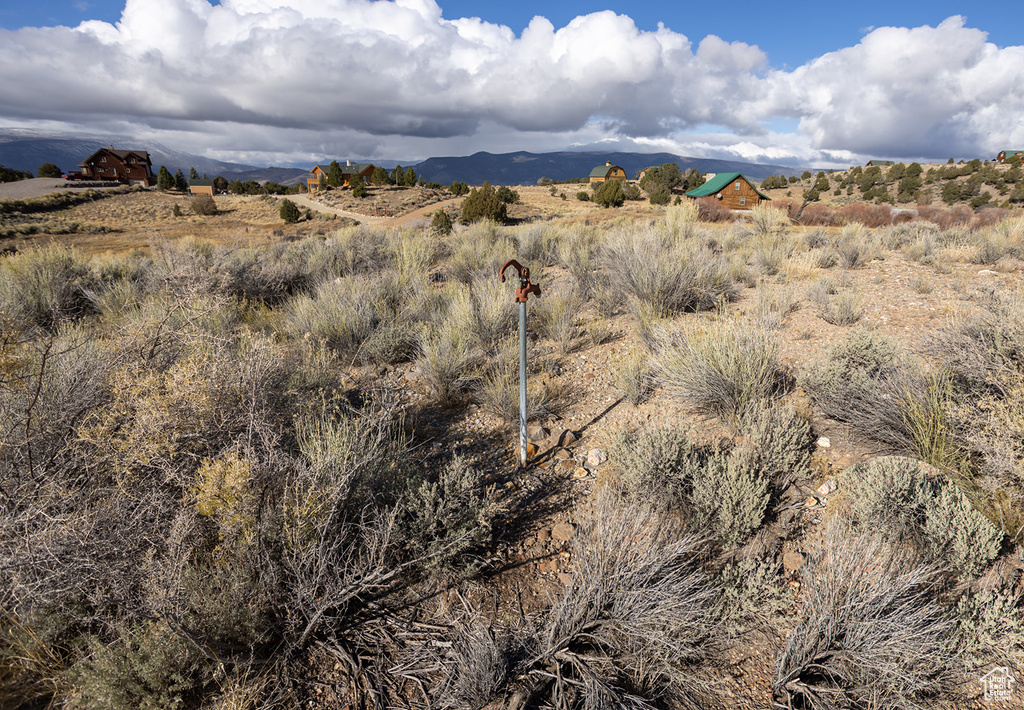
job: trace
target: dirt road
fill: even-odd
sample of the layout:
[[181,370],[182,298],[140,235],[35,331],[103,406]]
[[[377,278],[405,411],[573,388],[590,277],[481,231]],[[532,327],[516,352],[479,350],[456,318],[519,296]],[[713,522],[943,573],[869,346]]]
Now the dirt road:
[[356,220],[364,224],[386,226],[402,226],[410,223],[418,219],[425,219],[426,216],[443,207],[451,207],[457,210],[461,209],[463,197],[459,197],[428,205],[408,213],[393,217],[376,217],[330,207],[310,200],[306,195],[299,194],[287,196],[298,205],[318,211]]

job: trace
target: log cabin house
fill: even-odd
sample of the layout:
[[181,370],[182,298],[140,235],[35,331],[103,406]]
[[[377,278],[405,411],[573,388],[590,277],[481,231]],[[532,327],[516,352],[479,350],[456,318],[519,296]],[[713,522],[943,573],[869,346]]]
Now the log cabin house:
[[131,185],[151,186],[156,184],[156,179],[153,173],[149,152],[137,150],[119,150],[111,147],[101,149],[82,162],[78,166],[87,179],[102,181],[115,181]]
[[589,176],[589,183],[595,183],[604,182],[611,179],[623,180],[627,180],[627,176],[623,168],[613,165],[608,161],[602,166],[595,167],[591,172]]
[[867,162],[865,167],[890,167],[894,165],[894,161],[890,160],[881,160],[875,159]]
[[686,193],[688,197],[695,198],[712,196],[721,201],[723,205],[734,210],[748,210],[763,200],[771,200],[767,196],[760,192],[740,173],[719,173],[713,178],[699,187]]
[[[347,161],[341,167],[343,179],[343,186],[350,186],[351,180],[355,175],[359,175],[368,180],[375,168],[374,164],[368,163],[364,164]],[[318,164],[311,169],[306,181],[308,191],[313,191],[319,188],[321,174],[325,180],[330,170],[330,164],[322,165]]]
[[1006,163],[1006,161],[1014,156],[1019,156],[1024,160],[1024,150],[1004,150],[1000,151],[996,159],[996,162],[1001,164]]

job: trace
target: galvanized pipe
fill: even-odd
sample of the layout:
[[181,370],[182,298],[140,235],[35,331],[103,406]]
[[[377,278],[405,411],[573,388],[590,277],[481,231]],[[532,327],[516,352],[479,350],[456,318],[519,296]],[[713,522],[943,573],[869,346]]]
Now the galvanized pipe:
[[526,368],[526,305],[525,300],[519,303],[519,359],[520,409],[520,465],[525,468],[527,461],[527,391]]

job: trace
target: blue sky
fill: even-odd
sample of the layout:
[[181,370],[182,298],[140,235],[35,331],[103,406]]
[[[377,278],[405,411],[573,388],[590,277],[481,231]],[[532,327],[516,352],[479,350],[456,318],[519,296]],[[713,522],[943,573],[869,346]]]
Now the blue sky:
[[207,0],[66,0],[21,3],[1,0],[0,29],[0,125],[136,135],[213,158],[280,164],[333,156],[418,159],[435,155],[601,147],[782,163],[842,166],[864,157],[937,159],[982,156],[1024,141],[1024,3],[876,0],[769,3],[734,0],[724,12],[722,3],[608,2],[603,3],[473,2],[466,0],[225,0],[216,8]]

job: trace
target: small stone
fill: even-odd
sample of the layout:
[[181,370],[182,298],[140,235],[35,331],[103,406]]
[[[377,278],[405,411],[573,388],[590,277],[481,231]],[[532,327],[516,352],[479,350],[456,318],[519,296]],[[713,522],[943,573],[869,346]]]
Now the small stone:
[[568,586],[572,583],[572,578],[570,574],[563,572],[557,574],[558,581],[564,586]]
[[551,537],[551,529],[545,528],[538,531],[537,536],[538,541],[542,541],[541,542],[549,540]]
[[824,436],[820,436],[816,443],[819,448],[830,448],[831,444],[829,438]]
[[545,438],[549,435],[549,431],[539,424],[531,424],[527,426],[527,436],[530,440],[537,441],[543,440]]
[[545,562],[541,564],[541,570],[543,571],[555,573],[558,571],[558,564],[557,559],[553,559]]
[[978,275],[980,276],[999,275],[999,272],[994,271],[986,269],[985,269],[978,271]]
[[607,456],[603,450],[594,448],[589,451],[587,457],[587,463],[592,466],[597,466],[607,461]]
[[576,467],[576,463],[571,459],[562,459],[559,464],[559,468],[566,471],[573,471]]
[[788,551],[783,556],[783,566],[787,573],[792,574],[800,570],[805,565],[805,557],[801,553],[794,551]]
[[526,453],[528,459],[532,458],[537,455],[538,451],[538,447],[534,444],[528,442],[526,448]]
[[572,430],[566,429],[558,435],[558,445],[560,446],[567,447],[579,440],[578,437]]
[[819,494],[827,496],[836,491],[838,487],[838,485],[835,479],[829,479],[822,484],[822,485],[818,487],[817,491]]
[[576,533],[575,527],[569,523],[559,523],[552,527],[551,534],[554,539],[562,542],[566,542],[572,539]]
[[804,503],[804,507],[814,507],[818,505],[819,501],[815,497],[811,496],[806,499]]
[[573,478],[579,480],[590,478],[591,476],[590,472],[586,468],[579,467],[575,469],[573,474]]
[[565,460],[572,458],[571,452],[564,448],[560,448],[555,451],[554,456],[555,458]]

